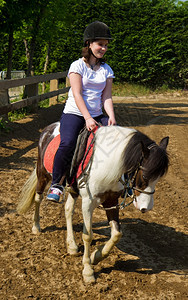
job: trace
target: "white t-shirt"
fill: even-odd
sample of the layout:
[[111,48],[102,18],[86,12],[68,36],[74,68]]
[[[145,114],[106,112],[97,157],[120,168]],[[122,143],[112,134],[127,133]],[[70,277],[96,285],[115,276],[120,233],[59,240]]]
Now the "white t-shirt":
[[[95,71],[88,67],[81,57],[72,63],[68,72],[68,77],[70,73],[77,73],[81,75],[82,79],[82,90],[83,94],[82,95],[85,102],[87,108],[91,116],[94,117],[98,116],[102,114],[102,93],[106,85],[107,78],[114,78],[114,74],[110,66],[105,63],[100,65],[99,70]],[[81,116],[82,115],[76,104],[75,100],[73,96],[72,89],[70,88],[64,110],[64,113],[68,113],[75,114]]]

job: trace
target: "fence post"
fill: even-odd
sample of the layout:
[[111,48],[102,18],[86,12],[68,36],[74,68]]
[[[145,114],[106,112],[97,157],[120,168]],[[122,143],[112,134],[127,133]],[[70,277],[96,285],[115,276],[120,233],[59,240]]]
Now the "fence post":
[[66,77],[66,87],[70,87],[70,81],[68,77]]
[[[5,106],[9,104],[10,104],[10,102],[9,98],[8,89],[3,89],[1,90],[0,91],[0,106]],[[8,114],[4,114],[6,115],[2,115],[0,118],[0,120],[4,119],[7,120],[8,118]]]
[[[55,79],[51,80],[50,81],[50,92],[53,91],[58,90],[59,80]],[[58,96],[53,96],[55,97],[51,97],[49,101],[49,106],[54,105],[58,103]]]
[[[33,96],[37,96],[38,94],[38,83],[33,83],[35,84],[30,84],[25,86],[25,90],[24,93],[28,98]],[[33,104],[31,105],[32,111],[36,112],[38,109],[38,103]]]

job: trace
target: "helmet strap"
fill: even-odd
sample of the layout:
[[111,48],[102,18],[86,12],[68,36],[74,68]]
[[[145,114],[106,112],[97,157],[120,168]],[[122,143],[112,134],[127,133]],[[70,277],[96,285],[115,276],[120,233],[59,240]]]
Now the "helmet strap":
[[91,55],[97,59],[97,62],[100,60],[95,56],[90,47],[90,42],[88,40],[87,46],[89,50],[90,48],[91,54]]
[[93,52],[91,50],[91,54],[98,60],[96,61],[100,60],[95,56]]

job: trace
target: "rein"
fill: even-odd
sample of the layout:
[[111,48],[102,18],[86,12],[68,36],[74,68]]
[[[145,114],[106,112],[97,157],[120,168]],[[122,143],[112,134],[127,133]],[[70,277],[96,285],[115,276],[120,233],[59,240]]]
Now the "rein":
[[[128,177],[128,179],[124,181],[123,181],[121,177],[119,181],[124,185],[124,189],[123,193],[125,193],[124,195],[124,199],[120,205],[120,209],[122,209],[126,207],[132,203],[134,202],[132,201],[138,201],[136,200],[136,196],[134,192],[134,191],[138,191],[139,193],[148,194],[146,195],[151,195],[155,193],[155,190],[151,192],[145,191],[133,186],[136,176],[140,168],[141,170],[142,168],[143,167],[139,165],[136,170],[132,178],[130,177]],[[125,203],[127,197],[129,197],[133,199],[130,203],[126,204]]]

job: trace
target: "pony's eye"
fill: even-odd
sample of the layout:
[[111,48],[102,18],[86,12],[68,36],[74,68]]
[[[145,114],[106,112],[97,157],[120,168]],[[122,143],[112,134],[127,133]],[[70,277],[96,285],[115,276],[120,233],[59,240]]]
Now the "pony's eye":
[[146,180],[147,182],[147,179],[143,174],[142,176],[145,182]]
[[136,178],[136,185],[138,188],[143,190],[143,189],[147,187],[148,183],[148,181],[146,177],[144,176],[143,171],[141,172],[139,172],[137,177]]

